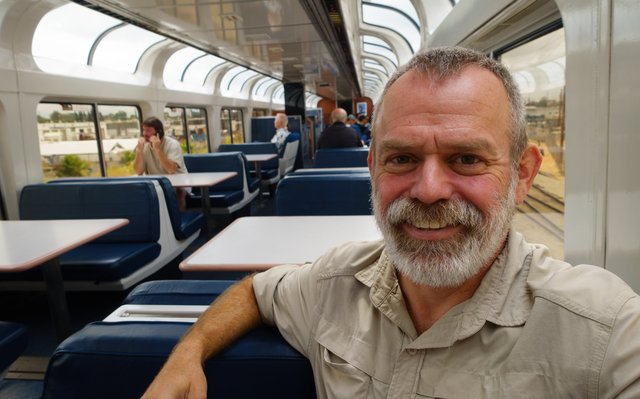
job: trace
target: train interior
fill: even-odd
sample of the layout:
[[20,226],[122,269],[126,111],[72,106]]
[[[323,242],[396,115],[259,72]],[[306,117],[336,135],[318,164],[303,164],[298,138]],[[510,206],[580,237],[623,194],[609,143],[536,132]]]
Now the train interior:
[[[525,202],[518,209],[514,224],[532,242],[545,243],[554,257],[573,263],[597,264],[614,271],[638,292],[640,280],[637,262],[640,257],[640,216],[632,211],[640,198],[640,179],[632,152],[640,143],[637,127],[638,79],[640,37],[636,28],[640,7],[633,3],[614,0],[497,0],[485,4],[471,0],[152,0],[0,0],[0,220],[20,219],[20,192],[24,186],[68,178],[108,178],[134,175],[133,159],[143,119],[154,115],[164,121],[166,134],[178,140],[185,155],[217,153],[221,146],[271,141],[275,113],[284,112],[289,116],[289,130],[300,135],[294,170],[314,167],[317,141],[336,107],[370,118],[387,82],[397,68],[422,49],[454,45],[471,47],[499,60],[511,70],[525,101],[528,136],[543,152],[542,167]],[[57,344],[47,309],[47,297],[42,290],[0,290],[3,304],[0,319],[27,325],[30,344],[0,381],[1,398],[40,398],[47,364]],[[148,279],[181,279],[177,265],[240,216],[276,216],[277,182],[263,183],[256,197],[240,212],[213,216],[210,234],[200,234],[177,259]],[[121,303],[131,287],[118,291],[67,291],[73,331],[103,318]]]

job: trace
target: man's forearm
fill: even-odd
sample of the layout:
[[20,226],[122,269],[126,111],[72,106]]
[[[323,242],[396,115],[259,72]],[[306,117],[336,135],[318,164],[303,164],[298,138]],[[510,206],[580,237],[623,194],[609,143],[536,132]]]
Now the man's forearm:
[[226,347],[248,332],[261,324],[261,318],[252,284],[252,277],[248,277],[231,287],[214,302],[200,318],[183,338],[174,351],[179,352],[183,348],[189,352],[198,351],[201,364],[207,359]]
[[176,163],[167,157],[165,153],[164,153],[161,149],[156,151],[156,153],[159,159],[161,166],[166,170],[168,174],[173,174],[177,171],[178,167]]
[[144,173],[144,163],[142,151],[141,149],[136,148],[136,155],[134,161],[134,169],[136,173],[136,174],[141,175]]

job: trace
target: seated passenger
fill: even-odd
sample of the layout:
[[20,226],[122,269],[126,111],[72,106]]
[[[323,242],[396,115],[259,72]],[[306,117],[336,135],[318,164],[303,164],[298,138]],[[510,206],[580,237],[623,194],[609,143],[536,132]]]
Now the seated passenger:
[[287,137],[290,133],[288,130],[288,119],[286,114],[282,113],[277,113],[274,121],[274,125],[276,132],[274,136],[272,137],[271,142],[276,144],[278,148],[278,152],[282,150]]
[[283,265],[247,278],[221,296],[181,340],[143,398],[175,398],[207,393],[203,362],[238,337],[261,323],[276,325],[287,341],[310,360],[315,375],[317,398],[413,398],[417,397],[550,398],[638,398],[640,389],[640,297],[620,279],[603,268],[585,265],[576,266],[551,258],[546,246],[529,243],[510,226],[517,206],[523,202],[542,162],[538,147],[527,142],[523,102],[511,74],[502,65],[478,52],[460,48],[440,48],[420,53],[394,73],[384,89],[373,122],[373,140],[369,155],[374,213],[384,239],[379,242],[354,242],[331,250],[315,262],[301,266]]
[[[158,175],[182,173],[188,173],[187,169],[185,165],[182,150],[180,144],[177,140],[164,134],[164,128],[162,123],[157,117],[148,117],[142,124],[142,134],[137,143],[134,165],[135,172],[139,175],[147,174],[152,175]],[[187,190],[180,188],[176,188],[176,193],[180,210],[186,209],[186,198]]]
[[337,148],[362,147],[363,145],[357,132],[353,129],[346,126],[347,112],[341,108],[335,108],[331,114],[332,124],[321,133],[318,143],[318,148]]

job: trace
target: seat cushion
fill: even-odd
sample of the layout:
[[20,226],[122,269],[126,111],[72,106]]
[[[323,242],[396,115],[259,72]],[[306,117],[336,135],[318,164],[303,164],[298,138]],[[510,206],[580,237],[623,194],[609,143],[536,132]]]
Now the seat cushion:
[[123,304],[146,304],[169,305],[208,305],[228,287],[238,281],[222,280],[162,280],[158,281],[151,281],[143,283],[134,288],[124,300]]
[[[127,322],[115,323],[98,322],[89,324],[66,340],[58,347],[50,360],[45,377],[43,399],[63,398],[67,399],[84,398],[116,398],[120,399],[139,398],[162,366],[173,347],[191,325],[187,323],[145,322]],[[222,352],[206,362],[204,368],[208,383],[208,391],[211,397],[243,399],[248,398],[315,398],[314,380],[309,361],[287,344],[275,327],[262,327],[248,333]]]
[[79,280],[112,281],[128,276],[159,256],[162,247],[157,243],[123,243],[99,244],[89,243],[75,249],[60,256],[59,261],[64,280]]
[[17,323],[2,321],[0,321],[0,373],[7,369],[20,355],[26,348],[28,341],[28,332],[25,326]]
[[203,224],[205,221],[204,217],[201,212],[193,211],[189,211],[185,212],[180,212],[180,227],[179,231],[176,231],[176,238],[180,240],[190,237],[193,234],[201,229]]

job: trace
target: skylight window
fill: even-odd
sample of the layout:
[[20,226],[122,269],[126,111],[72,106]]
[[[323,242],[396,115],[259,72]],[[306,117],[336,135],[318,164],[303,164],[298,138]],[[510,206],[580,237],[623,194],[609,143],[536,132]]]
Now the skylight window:
[[166,39],[161,36],[137,27],[136,26],[123,24],[122,26],[117,28],[110,32],[98,43],[93,56],[92,65],[134,74],[137,69],[138,63],[143,53],[150,47]]
[[386,58],[390,61],[396,66],[398,65],[398,59],[396,55],[392,50],[390,45],[385,41],[374,36],[366,35],[362,35],[363,45],[363,50],[368,53],[379,55]]
[[[416,53],[420,48],[421,44],[420,29],[417,15],[409,0],[397,0],[393,2],[385,2],[386,4],[379,4],[380,2],[363,1],[362,6],[362,11],[363,21],[368,24],[385,28],[394,32],[407,43],[412,53]],[[405,10],[413,10],[412,15],[406,13]]]

